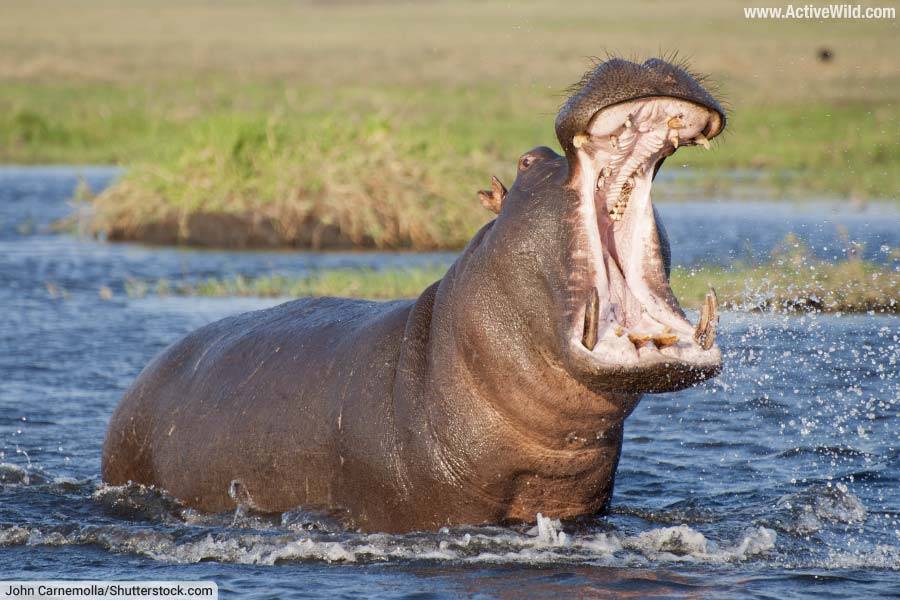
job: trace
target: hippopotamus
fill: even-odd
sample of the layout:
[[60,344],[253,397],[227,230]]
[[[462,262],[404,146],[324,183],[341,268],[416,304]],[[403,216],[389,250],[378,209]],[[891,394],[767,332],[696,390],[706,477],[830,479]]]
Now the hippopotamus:
[[220,512],[243,508],[274,513],[295,509],[336,511],[358,530],[390,532],[437,529],[446,526],[534,522],[537,513],[563,520],[600,513],[609,506],[623,441],[623,423],[644,394],[677,391],[716,376],[723,360],[715,339],[718,318],[714,291],[707,295],[696,325],[691,325],[669,285],[671,246],[650,197],[653,180],[664,159],[683,146],[705,146],[725,128],[726,112],[699,79],[682,66],[656,58],[640,63],[614,58],[594,65],[574,88],[555,119],[555,133],[564,154],[536,146],[518,159],[516,179],[508,190],[497,179],[479,198],[497,215],[476,233],[443,277],[414,299],[382,302],[330,297],[297,299],[275,307],[231,317],[204,326],[162,352],[141,372],[111,417],[102,455],[102,478],[109,484],[139,483],[158,487],[197,511]]

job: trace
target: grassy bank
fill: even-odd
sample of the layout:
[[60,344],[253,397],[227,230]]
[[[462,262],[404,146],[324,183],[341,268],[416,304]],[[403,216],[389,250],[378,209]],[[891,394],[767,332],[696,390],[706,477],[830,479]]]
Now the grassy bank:
[[150,282],[138,280],[127,281],[126,292],[130,298],[140,298],[148,295],[167,296],[234,297],[295,297],[336,296],[382,300],[416,297],[427,287],[444,275],[446,268],[436,266],[408,269],[391,269],[378,271],[369,269],[346,269],[324,270],[304,276],[292,276],[273,274],[254,277],[237,276],[228,278],[211,278],[195,281],[175,281],[163,279]]
[[[629,3],[601,9],[593,2],[567,3],[565,11],[547,2],[377,2],[371,3],[158,1],[115,2],[92,0],[77,3],[37,0],[5,7],[0,29],[0,162],[112,162],[128,167],[122,180],[94,200],[93,230],[111,238],[218,246],[353,246],[426,248],[459,247],[487,217],[473,195],[494,173],[510,184],[517,156],[537,144],[556,146],[552,122],[565,90],[589,64],[587,57],[609,51],[637,58],[676,48],[719,84],[733,114],[723,142],[711,152],[683,151],[666,164],[667,172],[692,172],[696,193],[732,193],[731,169],[754,169],[776,195],[798,189],[820,194],[896,200],[900,186],[899,106],[900,68],[893,22],[754,22],[743,19],[742,3],[727,1]],[[824,46],[833,53],[828,63],[816,58]],[[656,197],[675,193],[666,182]]]
[[685,307],[697,308],[711,285],[715,289],[720,300],[726,308],[733,310],[788,312],[866,313],[900,314],[900,274],[897,270],[861,261],[846,261],[836,264],[810,264],[799,266],[769,265],[751,268],[721,269],[706,268],[692,271],[678,270],[673,275],[673,289]]
[[[511,183],[517,155],[540,142],[554,145],[551,116],[538,119],[520,108],[503,113],[515,101],[505,90],[487,89],[422,91],[407,95],[398,90],[371,92],[339,113],[309,107],[282,113],[284,117],[242,116],[229,113],[209,116],[185,129],[178,151],[150,163],[136,164],[121,183],[97,198],[95,228],[117,239],[142,239],[153,242],[225,246],[358,246],[425,249],[461,247],[490,215],[479,207],[474,191],[486,187],[492,173]],[[711,153],[689,148],[676,155],[664,168],[678,175],[686,166],[703,171],[694,180],[694,197],[713,193],[730,194],[735,183],[725,173],[732,169],[757,168],[764,175],[761,184],[783,191],[793,186],[832,196],[885,196],[900,188],[900,159],[893,136],[900,122],[898,109],[852,105],[835,108],[808,105],[746,110],[733,118],[731,134]],[[657,186],[657,200],[680,193],[669,181]],[[313,106],[319,102],[311,92],[305,101]],[[860,165],[849,177],[847,163]]]
[[[792,256],[775,259],[772,263],[755,267],[709,268],[697,270],[675,269],[672,275],[672,287],[684,308],[698,308],[710,286],[715,288],[720,302],[726,309],[782,312],[875,313],[900,314],[900,274],[897,269],[857,260],[849,260],[834,264],[816,262]],[[269,297],[343,296],[384,300],[416,297],[430,284],[444,275],[444,266],[398,270],[327,270],[300,277],[280,275],[187,281],[160,280],[155,282],[131,281],[127,286],[128,296],[165,295],[223,297],[243,296]]]

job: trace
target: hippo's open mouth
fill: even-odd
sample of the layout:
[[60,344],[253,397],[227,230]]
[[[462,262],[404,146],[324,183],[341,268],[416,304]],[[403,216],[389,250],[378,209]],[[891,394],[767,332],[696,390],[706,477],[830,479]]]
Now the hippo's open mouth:
[[715,343],[717,316],[715,293],[709,292],[698,323],[694,327],[686,318],[671,289],[650,194],[654,174],[663,160],[684,145],[709,146],[709,139],[719,134],[724,124],[718,112],[689,101],[663,96],[644,98],[610,106],[593,115],[586,130],[573,138],[578,160],[579,228],[583,228],[588,272],[577,292],[581,297],[571,323],[571,356],[582,368],[603,376],[604,383],[615,381],[612,387],[629,392],[673,391],[715,375],[720,369],[721,355]]

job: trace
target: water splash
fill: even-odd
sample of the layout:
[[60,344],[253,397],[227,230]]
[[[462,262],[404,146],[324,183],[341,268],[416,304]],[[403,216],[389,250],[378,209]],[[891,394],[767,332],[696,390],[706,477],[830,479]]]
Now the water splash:
[[846,524],[863,523],[867,516],[866,508],[857,496],[852,493],[844,483],[838,483],[834,485],[813,485],[794,493],[783,496],[776,504],[776,515],[772,521],[779,529],[799,535],[806,535],[820,531],[829,524]]
[[134,484],[115,486],[99,485],[85,497],[104,511],[119,517],[148,521],[147,525],[127,524],[74,525],[68,522],[49,525],[0,525],[0,546],[98,546],[113,552],[134,554],[169,563],[195,563],[212,560],[227,563],[263,565],[302,561],[355,563],[439,561],[506,564],[616,563],[688,561],[712,564],[741,561],[766,554],[775,547],[776,534],[764,526],[751,530],[732,542],[716,543],[688,525],[658,528],[633,534],[617,531],[596,532],[596,527],[569,533],[560,521],[537,515],[534,528],[472,527],[400,535],[368,534],[333,527],[320,527],[323,517],[310,511],[293,511],[279,515],[243,515],[239,527],[234,526],[235,514],[200,515],[155,488]]

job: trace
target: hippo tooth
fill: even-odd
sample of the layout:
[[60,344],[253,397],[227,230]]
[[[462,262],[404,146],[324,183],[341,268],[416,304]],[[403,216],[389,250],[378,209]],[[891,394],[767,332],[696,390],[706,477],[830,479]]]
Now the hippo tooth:
[[704,349],[709,349],[713,346],[715,342],[719,317],[718,314],[717,297],[714,289],[711,287],[706,297],[706,302],[709,307],[709,324],[707,330],[707,334],[705,342]]
[[618,137],[614,135],[610,135],[609,138],[610,146],[614,149],[618,149]]
[[661,334],[657,334],[652,337],[652,339],[656,346],[661,349],[667,347],[675,345],[678,341],[678,336],[670,333],[663,333]]
[[717,302],[717,298],[714,289],[710,288],[701,307],[700,319],[695,329],[694,340],[705,350],[709,350],[715,342],[718,319]]
[[630,129],[633,125],[632,121],[631,121],[630,117],[627,117],[625,123],[625,127]]
[[628,333],[628,338],[636,348],[641,348],[649,342],[653,340],[653,336],[648,334],[644,334]]
[[572,142],[575,148],[578,149],[580,148],[588,141],[589,137],[586,133],[581,133],[574,136]]
[[602,172],[603,176],[606,177],[610,177],[612,174],[612,168],[608,165],[607,165],[603,167]]
[[673,144],[673,146],[677,149],[679,145],[679,137],[677,131],[678,130],[673,130],[670,135],[669,137],[669,141]]
[[699,319],[694,332],[694,339],[697,343],[702,345],[702,341],[705,335],[709,321],[708,306],[704,298],[704,301],[701,306]]
[[584,334],[583,332],[582,344],[589,350],[592,351],[596,345],[598,337],[599,307],[599,293],[596,287],[592,287],[591,292],[585,310]]
[[671,118],[667,121],[667,126],[671,129],[675,130],[684,128],[685,124],[681,116],[675,116]]
[[702,133],[698,133],[695,138],[696,143],[704,147],[705,151],[710,149],[710,142]]

